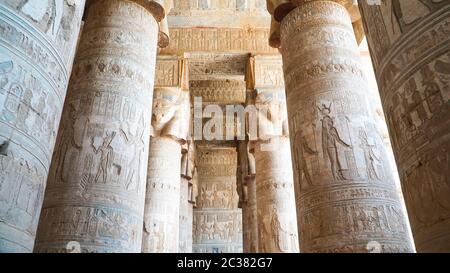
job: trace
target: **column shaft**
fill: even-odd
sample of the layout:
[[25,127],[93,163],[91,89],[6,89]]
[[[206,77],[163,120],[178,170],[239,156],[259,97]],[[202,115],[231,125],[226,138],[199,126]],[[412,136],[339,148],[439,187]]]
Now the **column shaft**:
[[272,144],[260,142],[255,147],[254,153],[256,164],[256,201],[257,205],[258,237],[259,252],[264,253],[293,252],[299,252],[299,246],[296,211],[292,167],[290,163],[290,143],[288,137],[271,138]]
[[450,2],[446,1],[384,1],[380,6],[370,6],[364,1],[360,1],[359,5],[375,70],[392,142],[417,251],[422,252],[450,252],[450,246],[450,90],[449,86],[450,80]]
[[36,241],[35,252],[57,252],[66,251],[68,242],[74,241],[80,244],[82,252],[140,252],[144,209],[146,171],[148,156],[150,129],[150,114],[155,67],[158,26],[150,12],[138,4],[131,1],[120,0],[114,1],[99,0],[91,3],[84,27],[70,83],[58,137],[56,149],[53,159]]
[[[258,225],[257,218],[256,195],[255,172],[255,167],[254,156],[250,152],[249,148],[250,148],[248,141],[240,141],[237,148],[238,154],[237,182],[239,191],[240,201],[239,203],[242,209],[242,219],[243,241],[243,253],[256,253],[258,250]],[[247,95],[251,98],[251,93]]]
[[402,210],[399,196],[396,192],[394,182],[382,140],[376,129],[376,125],[368,106],[366,93],[368,89],[361,62],[350,18],[346,9],[339,4],[331,1],[313,1],[301,4],[283,19],[280,30],[289,119],[289,123],[296,182],[298,186],[297,202],[302,252],[366,252],[374,248],[384,252],[408,252],[413,250],[407,231],[407,222]]
[[247,194],[247,198],[246,202],[242,204],[243,230],[243,243],[244,253],[258,253],[258,232],[257,209],[256,186],[256,180],[254,175],[252,176],[248,176],[244,178],[246,181]]
[[168,137],[152,137],[150,145],[147,184],[147,191],[145,201],[144,230],[143,237],[142,252],[149,253],[178,253],[179,239],[180,188],[181,180],[180,176],[181,144],[177,141]]
[[181,178],[180,201],[179,226],[179,253],[191,253],[192,251],[192,205],[189,201],[189,195],[188,197],[189,189],[189,180],[183,177]]
[[27,1],[3,0],[0,4],[0,203],[0,252],[32,252],[34,244],[37,226],[43,200],[47,177],[70,74],[84,7],[84,0],[77,1],[70,3],[66,1],[32,0]]

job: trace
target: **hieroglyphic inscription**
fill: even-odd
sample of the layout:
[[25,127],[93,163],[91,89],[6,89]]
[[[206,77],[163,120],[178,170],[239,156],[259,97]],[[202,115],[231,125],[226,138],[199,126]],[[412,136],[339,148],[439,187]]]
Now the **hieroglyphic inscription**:
[[237,154],[234,148],[202,147],[198,147],[196,157],[198,173],[199,192],[197,198],[197,207],[194,211],[194,238],[193,251],[197,253],[200,252],[235,252],[242,251],[242,215],[241,210],[237,208],[238,202],[238,195],[236,191],[236,176]]
[[[57,252],[66,251],[66,244],[70,241],[78,241],[87,252],[140,252],[144,208],[145,188],[150,130],[150,113],[156,55],[156,43],[158,28],[155,19],[142,7],[128,1],[107,1],[103,0],[92,3],[85,23],[78,53],[75,62],[57,141],[58,145],[52,163],[36,242],[35,251],[42,252]],[[80,223],[89,221],[90,217],[102,217],[109,223],[106,227],[112,232],[98,232],[86,233],[81,227],[74,230],[66,228],[59,229],[57,224],[48,229],[45,224],[51,222],[56,213],[60,219],[79,219]],[[92,38],[118,26],[139,25],[143,27],[123,30],[130,35],[108,35],[100,41]],[[85,37],[90,40],[84,43]]]
[[450,209],[444,200],[448,200],[450,195],[450,186],[448,178],[450,173],[449,152],[450,139],[448,135],[450,120],[450,49],[449,45],[450,21],[450,5],[448,1],[436,0],[406,1],[393,0],[384,2],[379,6],[368,6],[364,1],[360,1],[360,8],[367,34],[369,47],[372,54],[381,97],[397,162],[406,204],[409,214],[417,250],[428,252],[445,252],[449,250],[449,237]]
[[269,32],[269,28],[255,28],[251,29],[235,28],[191,28],[175,27],[170,29],[171,42],[168,47],[162,49],[161,54],[182,54],[186,52],[204,51],[209,52],[236,52],[269,53],[276,53],[275,49],[269,47],[268,42]]
[[51,158],[71,68],[85,0],[71,1],[3,0],[0,4],[0,145],[1,149],[0,184],[0,252],[28,252],[32,251]]

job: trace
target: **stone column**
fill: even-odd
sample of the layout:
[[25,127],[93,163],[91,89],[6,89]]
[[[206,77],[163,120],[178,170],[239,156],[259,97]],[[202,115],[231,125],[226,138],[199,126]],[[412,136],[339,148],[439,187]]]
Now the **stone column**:
[[176,57],[164,56],[157,59],[156,86],[154,91],[152,117],[152,134],[150,146],[146,194],[145,200],[144,229],[142,241],[142,253],[178,253],[179,241],[179,225],[180,201],[181,145],[186,141],[189,127],[189,95],[183,83],[186,79],[182,76],[184,72],[183,61]]
[[[289,137],[286,106],[282,74],[279,73],[282,66],[280,56],[257,56],[251,58],[249,68],[254,70],[250,72],[256,94],[254,103],[258,112],[254,120],[250,114],[248,123],[251,149],[254,156],[256,172],[256,195],[258,230],[258,240],[259,252],[299,252],[299,246],[296,209]],[[253,127],[256,122],[257,128]]]
[[193,225],[192,218],[193,207],[192,196],[192,181],[194,173],[195,166],[194,165],[194,147],[195,145],[191,139],[182,147],[181,172],[180,209],[179,222],[179,253],[192,253],[192,229]]
[[240,184],[241,193],[240,194],[240,206],[242,210],[243,249],[243,253],[256,253],[258,250],[258,227],[257,216],[256,195],[255,172],[255,164],[253,154],[250,153],[249,146],[247,141],[240,141],[238,145],[238,172],[238,184]]
[[284,137],[270,138],[271,143],[258,141],[255,146],[254,151],[256,166],[256,197],[257,209],[258,233],[258,240],[259,252],[266,253],[299,252],[299,246],[296,211],[292,167],[290,163],[290,144],[288,136]]
[[370,251],[393,252],[411,252],[413,248],[408,236],[408,230],[406,218],[402,211],[399,195],[396,191],[386,152],[367,101],[367,81],[364,75],[350,17],[345,7],[333,1],[310,1],[302,3],[282,19],[280,29],[284,75],[286,82],[286,90],[295,176],[298,191],[297,198],[298,213],[301,242],[301,250],[305,252],[365,252]]
[[0,252],[31,252],[33,249],[49,168],[70,74],[84,7],[84,0],[69,1],[30,0],[26,1],[4,0],[0,2]]
[[450,43],[449,39],[450,29],[450,3],[446,1],[429,1],[385,1],[379,6],[369,6],[364,0],[359,3],[369,46],[392,142],[417,251],[422,252],[450,252],[450,246],[450,125]]
[[150,114],[155,68],[158,25],[150,9],[146,9],[143,1],[107,0],[91,1],[79,46],[65,104],[55,152],[53,159],[36,241],[35,252],[65,252],[70,245],[79,244],[81,252],[140,252],[144,207],[146,169],[148,156],[150,129]]

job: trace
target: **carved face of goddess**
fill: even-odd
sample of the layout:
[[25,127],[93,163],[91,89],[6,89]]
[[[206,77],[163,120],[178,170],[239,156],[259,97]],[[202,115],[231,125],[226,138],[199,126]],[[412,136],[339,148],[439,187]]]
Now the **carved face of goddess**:
[[154,101],[154,103],[152,117],[152,126],[157,127],[162,126],[169,121],[174,115],[176,111],[176,107],[175,103],[167,99],[158,99]]

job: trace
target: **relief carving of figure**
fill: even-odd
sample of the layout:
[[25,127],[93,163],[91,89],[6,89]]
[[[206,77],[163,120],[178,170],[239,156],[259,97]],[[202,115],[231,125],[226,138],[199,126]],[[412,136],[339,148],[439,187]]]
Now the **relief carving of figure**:
[[432,182],[435,198],[434,198],[442,208],[446,211],[450,211],[450,176],[445,175],[449,173],[450,163],[450,151],[443,147],[431,161],[427,163],[429,172],[430,178]]
[[425,100],[429,109],[432,114],[441,108],[440,107],[444,104],[444,100],[439,86],[436,82],[434,73],[431,70],[428,65],[424,65],[420,71],[422,76],[422,85],[425,88],[423,92],[425,96]]
[[260,226],[258,229],[258,240],[260,248],[260,252],[263,253],[267,253],[269,249],[268,245],[270,240],[269,236],[270,232],[270,228],[269,227],[270,223],[267,223],[267,215],[263,215],[260,210],[259,212],[258,210],[258,219],[261,219]]
[[359,135],[361,142],[361,148],[362,148],[364,152],[364,156],[366,167],[367,177],[372,180],[380,180],[381,178],[377,171],[376,164],[376,162],[379,162],[380,160],[376,155],[374,149],[375,149],[375,145],[371,145],[369,142],[366,132],[363,130],[359,131]]
[[427,167],[422,164],[414,168],[410,174],[405,174],[404,180],[406,189],[407,187],[405,198],[408,198],[413,207],[410,211],[412,215],[419,222],[424,225],[434,224],[438,220],[439,214],[438,203],[434,201],[436,198],[432,184],[427,176],[427,172],[423,169]]
[[[396,21],[400,29],[400,32],[403,33],[407,31],[411,25],[412,25],[430,12],[430,9],[428,5],[428,0],[392,0],[391,15],[391,20]],[[386,0],[382,1],[386,4]]]
[[129,131],[129,127],[128,125],[127,144],[133,147],[133,156],[131,160],[128,165],[128,170],[127,178],[125,186],[127,190],[135,190],[139,193],[139,187],[141,179],[141,162],[142,156],[145,151],[145,145],[144,138],[145,128],[143,120],[141,118],[141,124],[137,127],[135,136]]
[[309,147],[307,140],[300,129],[295,135],[294,140],[294,149],[295,162],[297,163],[297,167],[299,179],[300,188],[303,188],[303,177],[304,175],[308,187],[313,185],[312,179],[308,169],[307,162],[305,157],[305,153],[312,155],[318,155],[318,152]]
[[420,124],[415,124],[415,127],[419,127],[427,118],[427,113],[425,107],[423,103],[423,99],[421,94],[417,87],[416,83],[415,78],[410,78],[408,82],[405,85],[405,90],[407,94],[411,96],[412,102],[412,104],[410,104],[408,110],[410,116],[412,114],[411,113],[415,111],[420,121]]
[[66,4],[64,7],[63,16],[62,14],[60,28],[58,32],[59,39],[65,42],[66,43],[70,42],[72,36],[75,23],[73,19],[77,16],[76,11],[78,3],[76,3],[80,0],[65,0]]
[[145,230],[149,230],[149,250],[152,252],[157,253],[161,253],[165,248],[165,243],[164,232],[160,224],[155,222],[151,225],[153,226],[148,229]]
[[91,145],[96,155],[100,154],[98,171],[97,172],[94,181],[96,183],[101,183],[105,184],[107,181],[108,171],[112,165],[114,153],[112,146],[111,148],[111,143],[115,137],[116,133],[114,130],[111,134],[107,132],[105,136],[101,145],[97,149],[94,145],[94,140],[92,137]]
[[5,62],[0,62],[0,93],[3,93],[6,87],[6,86],[9,82],[8,74],[12,72],[14,66],[12,61],[3,61]]
[[270,222],[272,234],[274,245],[277,249],[278,251],[282,251],[283,249],[282,245],[283,233],[285,232],[283,228],[280,223],[278,213],[276,208],[273,208],[271,218],[271,222]]
[[55,33],[56,29],[56,24],[55,19],[56,21],[57,12],[56,8],[57,8],[56,2],[61,2],[54,0],[22,0],[16,8],[22,12],[35,22],[40,24],[43,28],[43,32],[51,31],[51,32]]
[[27,88],[23,93],[22,99],[22,103],[20,103],[18,107],[17,112],[16,126],[26,132],[28,132],[29,128],[27,122],[27,121],[30,117],[32,101],[34,96],[32,90],[31,90]]
[[68,120],[61,125],[64,126],[61,131],[60,141],[59,148],[60,146],[59,152],[54,160],[57,162],[57,165],[55,173],[55,181],[57,181],[58,175],[61,181],[65,182],[66,180],[65,170],[67,169],[66,165],[66,161],[70,163],[70,158],[68,158],[69,154],[69,149],[74,148],[81,151],[82,145],[78,144],[75,138],[75,125],[81,114],[78,112],[73,104],[69,104],[70,110]]
[[331,104],[327,107],[326,105],[322,105],[322,110],[320,107],[319,109],[323,116],[322,120],[322,145],[324,158],[329,160],[331,167],[332,173],[335,180],[346,180],[342,173],[342,169],[341,164],[338,153],[338,144],[339,144],[347,148],[352,148],[352,146],[343,141],[340,136],[337,129],[334,125],[334,120],[330,117],[331,109]]

